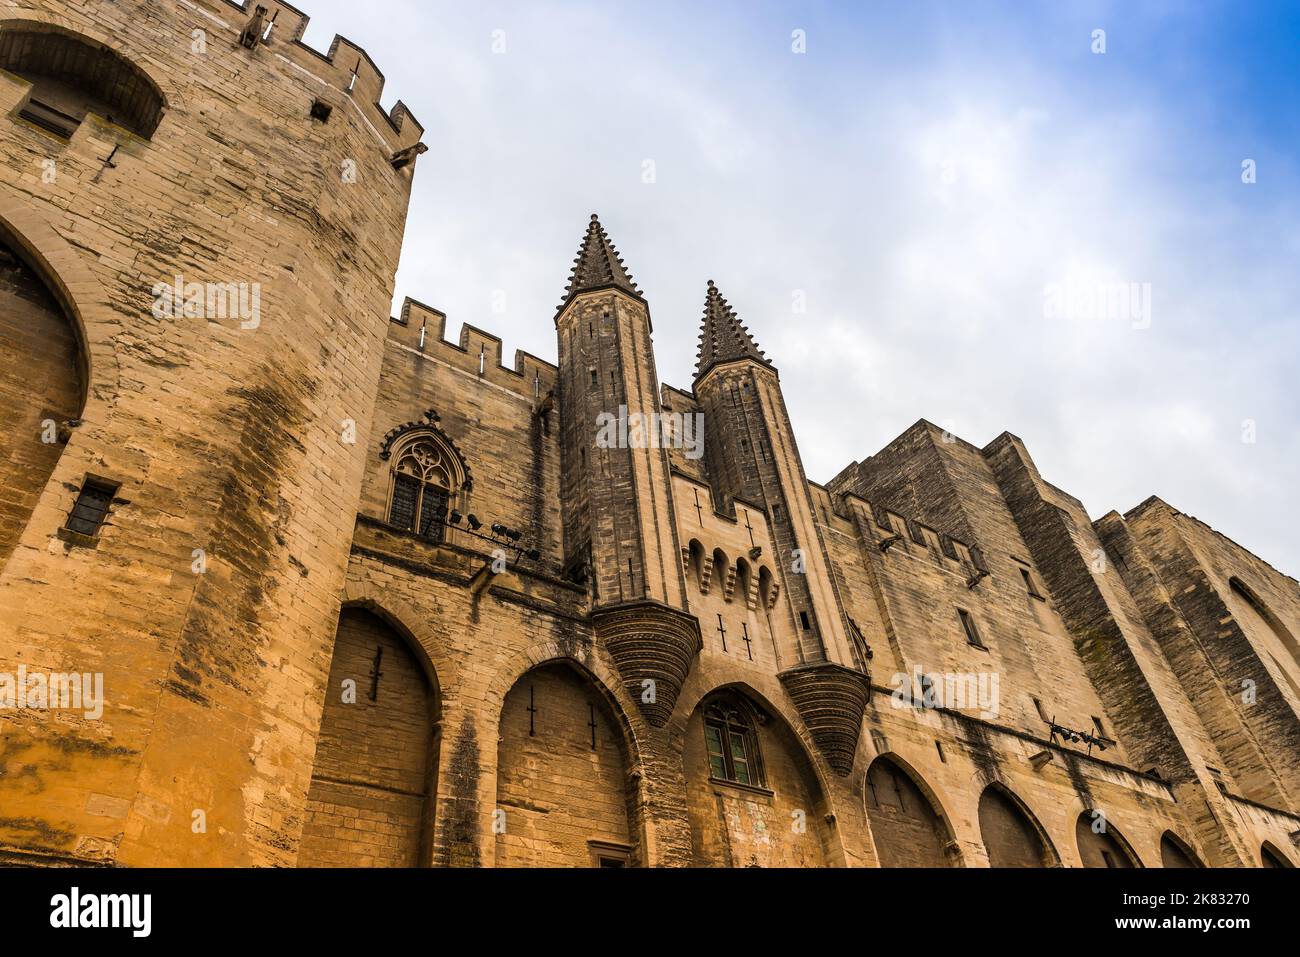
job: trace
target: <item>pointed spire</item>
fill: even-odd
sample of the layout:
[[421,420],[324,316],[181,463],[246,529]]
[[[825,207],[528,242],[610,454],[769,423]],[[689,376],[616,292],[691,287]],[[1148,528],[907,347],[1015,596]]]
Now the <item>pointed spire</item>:
[[577,294],[584,291],[608,287],[616,287],[640,299],[641,295],[618,253],[599,221],[597,215],[593,213],[574,264],[560,309]]
[[708,280],[707,291],[697,364],[696,380],[701,377],[714,366],[724,362],[743,359],[751,359],[769,367],[773,365],[764,355],[730,306],[720,293],[712,280]]

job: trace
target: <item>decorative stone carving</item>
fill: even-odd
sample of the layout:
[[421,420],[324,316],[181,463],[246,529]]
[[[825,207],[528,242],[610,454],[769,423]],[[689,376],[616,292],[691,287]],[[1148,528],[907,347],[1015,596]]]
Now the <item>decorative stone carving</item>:
[[597,640],[606,648],[618,669],[628,693],[640,706],[648,721],[655,727],[663,727],[667,722],[695,657],[702,647],[698,622],[694,616],[654,601],[638,601],[594,612],[592,618]]
[[834,663],[823,662],[804,665],[782,672],[779,676],[819,749],[838,775],[846,776],[851,772],[865,709],[870,691],[869,675]]

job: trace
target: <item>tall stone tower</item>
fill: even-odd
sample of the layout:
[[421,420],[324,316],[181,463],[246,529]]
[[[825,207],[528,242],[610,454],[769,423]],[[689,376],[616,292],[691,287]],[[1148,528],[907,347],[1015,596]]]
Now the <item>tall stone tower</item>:
[[778,555],[773,557],[782,577],[784,597],[795,638],[792,645],[781,649],[782,680],[833,766],[850,767],[868,691],[865,665],[836,592],[825,545],[817,525],[807,480],[787,412],[777,372],[711,279],[707,287],[694,390],[705,416],[705,443],[716,500],[724,503],[738,497],[766,508]]
[[362,475],[420,128],[403,106],[379,107],[383,77],[362,49],[336,36],[326,57],[301,44],[306,17],[282,4],[272,23],[264,7],[211,0],[166,5],[140,0],[90,4],[44,0],[0,15],[0,240],[49,291],[78,347],[77,363],[52,370],[49,345],[29,336],[2,357],[5,383],[31,364],[85,386],[76,412],[35,390],[14,400],[33,403],[32,429],[15,440],[36,445],[57,436],[59,452],[5,481],[24,486],[5,502],[5,529],[20,528],[0,574],[0,660],[3,670],[103,676],[103,712],[0,711],[4,753],[0,783],[0,845],[9,859],[144,864],[288,865],[296,854]]
[[[657,413],[659,393],[648,306],[594,213],[582,242],[556,321],[558,340],[558,388],[562,427],[561,468],[565,564],[572,571],[584,570],[591,587],[594,628],[653,724],[666,722],[699,645],[698,624],[687,612],[666,450],[635,425]],[[602,423],[611,419],[620,423],[617,441],[600,441]]]

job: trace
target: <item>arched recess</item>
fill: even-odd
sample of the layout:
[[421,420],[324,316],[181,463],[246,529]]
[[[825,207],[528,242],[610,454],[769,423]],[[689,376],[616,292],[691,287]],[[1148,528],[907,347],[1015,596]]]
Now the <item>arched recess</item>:
[[737,684],[718,688],[702,697],[685,724],[683,758],[695,866],[825,866],[827,862],[827,803],[815,770],[801,741],[779,713],[746,686]]
[[739,557],[736,562],[736,576],[734,594],[742,604],[748,605],[752,589],[753,577],[752,567],[745,557]]
[[406,633],[368,609],[350,605],[342,610],[336,634],[299,855],[299,866],[425,866],[429,862],[436,790],[440,698],[437,680],[424,656]]
[[0,68],[33,84],[26,103],[20,109],[20,116],[55,134],[68,138],[88,113],[94,113],[145,139],[151,138],[162,118],[167,103],[162,90],[144,70],[103,42],[54,24],[25,19],[11,19],[0,23]]
[[609,696],[576,662],[563,659],[538,664],[520,677],[505,696],[501,713],[497,758],[495,836],[495,862],[498,867],[625,867],[638,856],[631,825],[636,789],[628,774],[635,762],[624,736],[624,721],[615,713]]
[[1289,858],[1270,842],[1266,841],[1261,845],[1261,866],[1267,868],[1274,868],[1291,869],[1295,867]]
[[34,510],[51,477],[74,426],[83,414],[86,363],[77,327],[45,278],[32,266],[27,255],[5,235],[7,231],[0,226],[0,409],[6,410],[0,417],[0,568],[4,567],[26,528]]
[[941,867],[960,866],[960,856],[953,833],[941,808],[914,770],[893,755],[881,755],[872,762],[866,777],[865,800],[878,859],[881,867]]
[[1293,633],[1264,602],[1252,588],[1236,576],[1229,578],[1229,590],[1235,606],[1232,610],[1239,623],[1248,626],[1278,670],[1296,698],[1300,703],[1300,644]]
[[1204,866],[1197,855],[1187,843],[1170,831],[1165,831],[1161,838],[1160,845],[1160,851],[1162,866],[1166,868],[1199,868]]
[[703,572],[704,550],[701,542],[697,539],[691,539],[688,545],[688,573],[694,577],[694,585],[702,590],[703,584]]
[[981,796],[978,811],[981,835],[987,851],[991,867],[1043,867],[1060,866],[1060,859],[1040,823],[1019,798],[1000,784],[994,783],[988,786]]
[[1136,854],[1116,826],[1099,811],[1086,810],[1076,819],[1076,840],[1083,866],[1089,868],[1131,869],[1143,866]]

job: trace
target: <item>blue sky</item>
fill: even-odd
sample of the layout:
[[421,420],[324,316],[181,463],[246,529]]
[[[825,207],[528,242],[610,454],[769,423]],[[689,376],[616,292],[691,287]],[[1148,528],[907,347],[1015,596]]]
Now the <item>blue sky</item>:
[[[1300,484],[1300,167],[1300,4],[844,3],[799,4],[465,3],[301,1],[312,20],[306,41],[323,50],[336,31],[365,47],[387,77],[386,105],[402,98],[426,128],[397,290],[448,312],[450,337],[467,321],[550,361],[556,356],[552,318],[589,213],[598,212],[652,306],[660,379],[689,389],[706,280],[713,278],[778,367],[809,478],[823,483],[924,416],[981,447],[1005,429],[1023,437],[1045,478],[1081,498],[1094,517],[1158,494],[1293,575],[1300,574],[1300,524],[1291,498]],[[1045,309],[1045,290],[1124,284],[1150,288],[1150,324]],[[1093,30],[1105,29],[1106,53],[1091,52]],[[806,53],[792,52],[792,30],[806,31]],[[1242,183],[1243,160],[1255,160],[1257,182]]]

